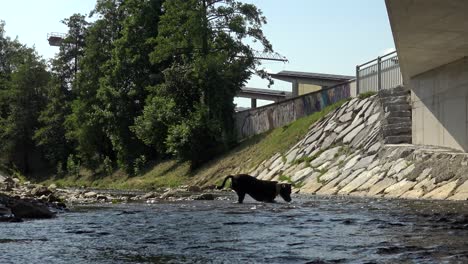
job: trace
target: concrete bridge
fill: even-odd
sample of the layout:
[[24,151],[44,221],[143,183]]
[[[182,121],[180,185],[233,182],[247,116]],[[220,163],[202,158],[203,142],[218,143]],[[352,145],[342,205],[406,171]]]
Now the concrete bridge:
[[250,98],[251,100],[251,108],[256,108],[257,106],[257,99],[278,102],[291,98],[292,94],[291,92],[283,91],[268,89],[255,88],[247,87],[243,87],[239,93],[236,95],[239,97]]

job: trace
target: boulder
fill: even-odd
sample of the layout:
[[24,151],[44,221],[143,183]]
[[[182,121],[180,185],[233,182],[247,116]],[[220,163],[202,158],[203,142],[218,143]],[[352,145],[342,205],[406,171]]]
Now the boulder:
[[0,218],[9,217],[13,216],[12,215],[11,209],[2,204],[0,204]]
[[3,185],[3,189],[6,191],[11,191],[15,186],[16,188],[16,183],[13,178],[9,177],[8,177],[4,179],[2,185]]
[[8,206],[15,217],[24,218],[31,218],[38,219],[47,218],[51,218],[56,215],[44,204],[34,200],[22,200],[16,199],[11,202]]
[[36,196],[34,197],[46,196],[52,193],[47,187],[43,186],[37,186],[31,190],[31,195]]

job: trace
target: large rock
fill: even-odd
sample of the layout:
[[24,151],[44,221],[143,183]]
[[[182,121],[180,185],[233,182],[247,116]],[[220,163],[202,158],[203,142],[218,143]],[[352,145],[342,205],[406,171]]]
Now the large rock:
[[52,193],[53,192],[46,187],[44,186],[37,186],[31,190],[31,195],[36,196],[34,197],[39,197],[43,195],[47,196],[48,195]]
[[382,180],[378,182],[370,188],[368,193],[366,194],[369,196],[375,196],[379,194],[385,190],[387,188],[392,185],[396,183],[396,180],[391,178],[383,178]]
[[384,178],[385,174],[385,172],[378,172],[380,171],[380,167],[377,167],[372,170],[371,171],[367,181],[357,188],[357,191],[367,191],[372,187],[378,182]]
[[343,169],[344,170],[348,170],[354,167],[360,159],[361,158],[361,154],[360,156],[359,154],[355,156],[348,160],[348,161],[345,165]]
[[318,181],[316,176],[315,179],[316,180],[311,180],[304,185],[301,189],[304,193],[315,193],[323,186],[323,182]]
[[335,155],[340,151],[341,147],[337,146],[339,147],[337,147],[330,149],[327,150],[320,154],[319,157],[318,157],[311,162],[311,166],[313,167],[317,167],[321,165],[327,161],[329,161],[335,158]]
[[450,196],[453,191],[457,186],[458,180],[454,180],[456,181],[448,182],[450,183],[441,184],[441,187],[439,187],[430,192],[423,196],[423,198],[434,199],[445,199]]
[[355,171],[345,178],[342,179],[337,185],[340,190],[352,181],[366,169],[360,169]]
[[349,112],[345,114],[340,117],[339,118],[338,120],[343,123],[351,121],[353,118],[353,112]]
[[32,200],[18,200],[14,199],[16,200],[12,200],[8,206],[13,214],[17,217],[22,218],[32,218],[36,219],[47,218],[51,218],[56,215],[51,211],[50,211],[48,207],[42,203]]
[[362,124],[356,127],[346,135],[343,139],[343,143],[350,143],[354,138],[365,126],[365,124]]
[[405,159],[401,158],[394,162],[393,161],[393,165],[388,172],[387,176],[393,176],[396,174],[400,173],[400,172],[408,167],[408,163]]
[[448,198],[450,200],[468,200],[468,180],[467,180],[455,190],[454,195]]
[[369,166],[374,160],[376,156],[377,155],[372,155],[361,159],[352,167],[354,171],[355,170],[363,168],[371,169],[373,168],[368,168]]
[[413,165],[412,163],[411,165],[404,169],[404,170],[397,174],[397,179],[400,181],[405,178],[406,178],[414,171],[415,167],[414,163]]
[[384,191],[385,196],[388,197],[399,197],[412,188],[416,183],[416,182],[409,181],[405,179],[403,179],[403,180],[391,186],[387,187]]
[[321,137],[323,132],[323,129],[321,129],[316,132],[312,134],[305,140],[305,144],[307,145],[315,141]]
[[295,182],[299,182],[304,180],[304,178],[309,177],[314,171],[314,169],[310,167],[307,167],[295,173],[291,178],[292,181]]
[[341,181],[349,176],[352,172],[351,170],[345,170],[340,174],[339,174],[330,181],[328,182],[321,188],[316,192],[319,194],[328,195],[332,195],[337,193],[339,190],[338,186],[337,186]]
[[372,175],[373,174],[369,171],[363,171],[355,178],[345,186],[337,193],[340,194],[348,194],[352,192],[357,189],[369,179]]

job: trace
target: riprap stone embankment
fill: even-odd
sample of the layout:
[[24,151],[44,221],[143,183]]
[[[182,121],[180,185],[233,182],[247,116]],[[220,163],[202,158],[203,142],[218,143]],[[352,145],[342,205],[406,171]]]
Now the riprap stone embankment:
[[411,107],[409,103],[409,91],[401,87],[395,89],[382,91],[378,94],[364,99],[353,98],[318,122],[311,126],[306,136],[285,153],[278,153],[248,172],[260,179],[269,180],[285,180],[293,182],[299,192],[326,195],[344,195],[413,198],[468,200],[468,155],[449,149],[411,145]]

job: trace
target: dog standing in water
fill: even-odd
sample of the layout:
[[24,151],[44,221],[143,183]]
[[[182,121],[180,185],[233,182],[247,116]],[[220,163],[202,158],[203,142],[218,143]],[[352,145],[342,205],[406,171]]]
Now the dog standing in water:
[[231,188],[237,193],[238,197],[238,202],[242,204],[246,193],[249,194],[252,198],[258,201],[267,202],[272,203],[277,195],[280,195],[286,202],[290,202],[292,200],[290,195],[291,193],[291,184],[283,183],[279,183],[275,181],[271,181],[259,180],[249,175],[245,174],[240,174],[236,175],[228,175],[224,180],[221,186],[216,187],[219,189],[223,188],[228,179],[231,179]]

